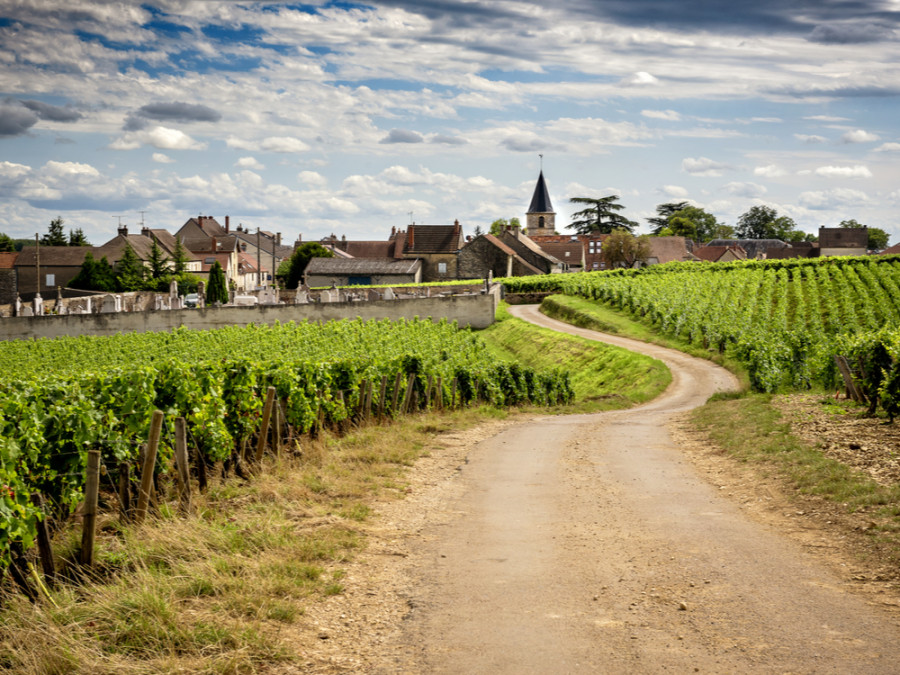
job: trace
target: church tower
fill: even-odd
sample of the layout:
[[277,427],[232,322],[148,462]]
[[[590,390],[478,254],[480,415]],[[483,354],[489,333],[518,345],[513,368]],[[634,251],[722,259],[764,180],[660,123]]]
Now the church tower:
[[556,235],[555,226],[555,216],[543,175],[542,169],[541,171],[534,192],[530,206],[526,214],[526,234],[530,237],[536,235]]

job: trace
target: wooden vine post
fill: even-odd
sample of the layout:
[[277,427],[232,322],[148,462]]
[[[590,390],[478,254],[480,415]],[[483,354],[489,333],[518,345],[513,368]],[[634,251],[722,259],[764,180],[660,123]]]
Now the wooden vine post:
[[396,375],[394,384],[391,408],[391,412],[395,415],[398,411],[398,405],[400,393],[400,389],[402,382],[402,372],[398,371]]
[[90,450],[88,454],[86,483],[84,493],[83,525],[81,549],[78,562],[85,566],[92,566],[99,492],[100,474],[100,450]]
[[379,399],[378,412],[378,417],[383,419],[385,409],[387,385],[388,378],[385,374],[384,376],[382,376]]
[[275,397],[275,387],[271,386],[267,390],[266,400],[263,411],[256,452],[256,462],[261,463],[267,442],[269,428]]
[[186,421],[182,416],[175,419],[175,455],[177,475],[179,484],[180,494],[180,507],[185,512],[190,511],[191,503],[190,476],[187,443],[187,436]]
[[147,447],[142,467],[141,482],[135,519],[137,523],[144,522],[153,485],[153,476],[163,419],[163,413],[159,410],[155,410],[152,418]]
[[[37,524],[37,538],[38,551],[44,576],[47,581],[47,585],[53,588],[56,575],[48,527],[44,515]],[[42,496],[38,491],[31,495],[32,504],[44,514],[46,513],[44,507],[44,501]]]

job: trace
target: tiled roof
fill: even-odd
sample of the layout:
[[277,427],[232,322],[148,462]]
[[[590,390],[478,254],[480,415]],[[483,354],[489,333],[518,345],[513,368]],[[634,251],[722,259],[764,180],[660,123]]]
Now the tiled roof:
[[354,258],[346,259],[335,257],[333,258],[312,258],[307,266],[305,273],[309,275],[327,275],[364,274],[415,274],[422,264],[420,259],[405,259],[397,260],[390,258]]
[[547,242],[539,243],[540,248],[557,259],[565,263],[581,265],[583,256],[584,248],[580,242],[573,242]]
[[880,252],[881,255],[896,255],[900,254],[900,243],[899,243],[887,248]]
[[407,229],[406,242],[404,253],[408,254],[427,253],[455,253],[461,246],[461,230],[458,223],[451,225],[409,225]]
[[544,272],[524,259],[510,247],[494,235],[489,234],[485,234],[480,236],[505,254],[513,257],[518,263],[526,268],[534,274],[543,274]]
[[785,248],[789,246],[786,242],[778,239],[716,239],[708,242],[708,246],[727,246],[740,245],[746,252],[748,258],[753,259],[758,258],[760,254],[765,254],[771,249],[778,249]]
[[4,252],[0,254],[0,269],[12,269],[19,255],[19,252]]
[[[96,259],[101,258],[93,247],[45,246],[40,246],[40,266],[52,266],[61,267],[70,266],[74,267],[81,266],[87,252],[92,251]],[[14,263],[15,267],[34,267],[36,263],[36,247],[25,246]]]
[[394,249],[394,241],[349,241],[349,240],[338,245],[338,247],[342,249],[355,258],[393,258]]
[[684,237],[676,236],[670,236],[666,237],[648,237],[652,258],[656,258],[659,264],[662,264],[674,261],[683,261],[696,259],[687,248],[686,240]]

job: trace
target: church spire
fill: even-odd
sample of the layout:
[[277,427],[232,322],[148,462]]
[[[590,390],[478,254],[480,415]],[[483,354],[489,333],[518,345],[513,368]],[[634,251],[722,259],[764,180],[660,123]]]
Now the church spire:
[[526,214],[526,232],[527,236],[540,235],[556,235],[555,226],[555,216],[544,177],[541,169],[529,208]]

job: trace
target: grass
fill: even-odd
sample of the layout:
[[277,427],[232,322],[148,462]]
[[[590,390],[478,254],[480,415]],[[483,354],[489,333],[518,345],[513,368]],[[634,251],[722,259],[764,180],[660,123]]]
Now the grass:
[[623,408],[650,400],[665,390],[671,381],[671,372],[658,360],[616,347],[539,327],[511,316],[506,309],[505,304],[500,305],[495,324],[479,333],[498,359],[514,360],[542,371],[560,367],[569,370],[576,397],[574,404],[562,409],[568,412],[591,412]]
[[749,388],[749,379],[745,369],[740,363],[721,354],[717,350],[705,349],[676,338],[659,334],[654,327],[640,317],[632,316],[611,308],[603,303],[576,296],[554,295],[544,299],[541,305],[541,311],[548,316],[580,327],[618,335],[681,351],[696,357],[710,360],[731,370],[739,379],[742,389]]
[[792,434],[790,425],[771,403],[771,394],[746,394],[741,396],[715,397],[705,405],[693,411],[691,418],[696,428],[706,432],[714,443],[735,460],[775,474],[802,494],[812,495],[832,503],[847,513],[863,513],[877,525],[871,531],[878,535],[891,558],[900,558],[900,485],[882,486],[860,472],[826,456],[820,451]]

